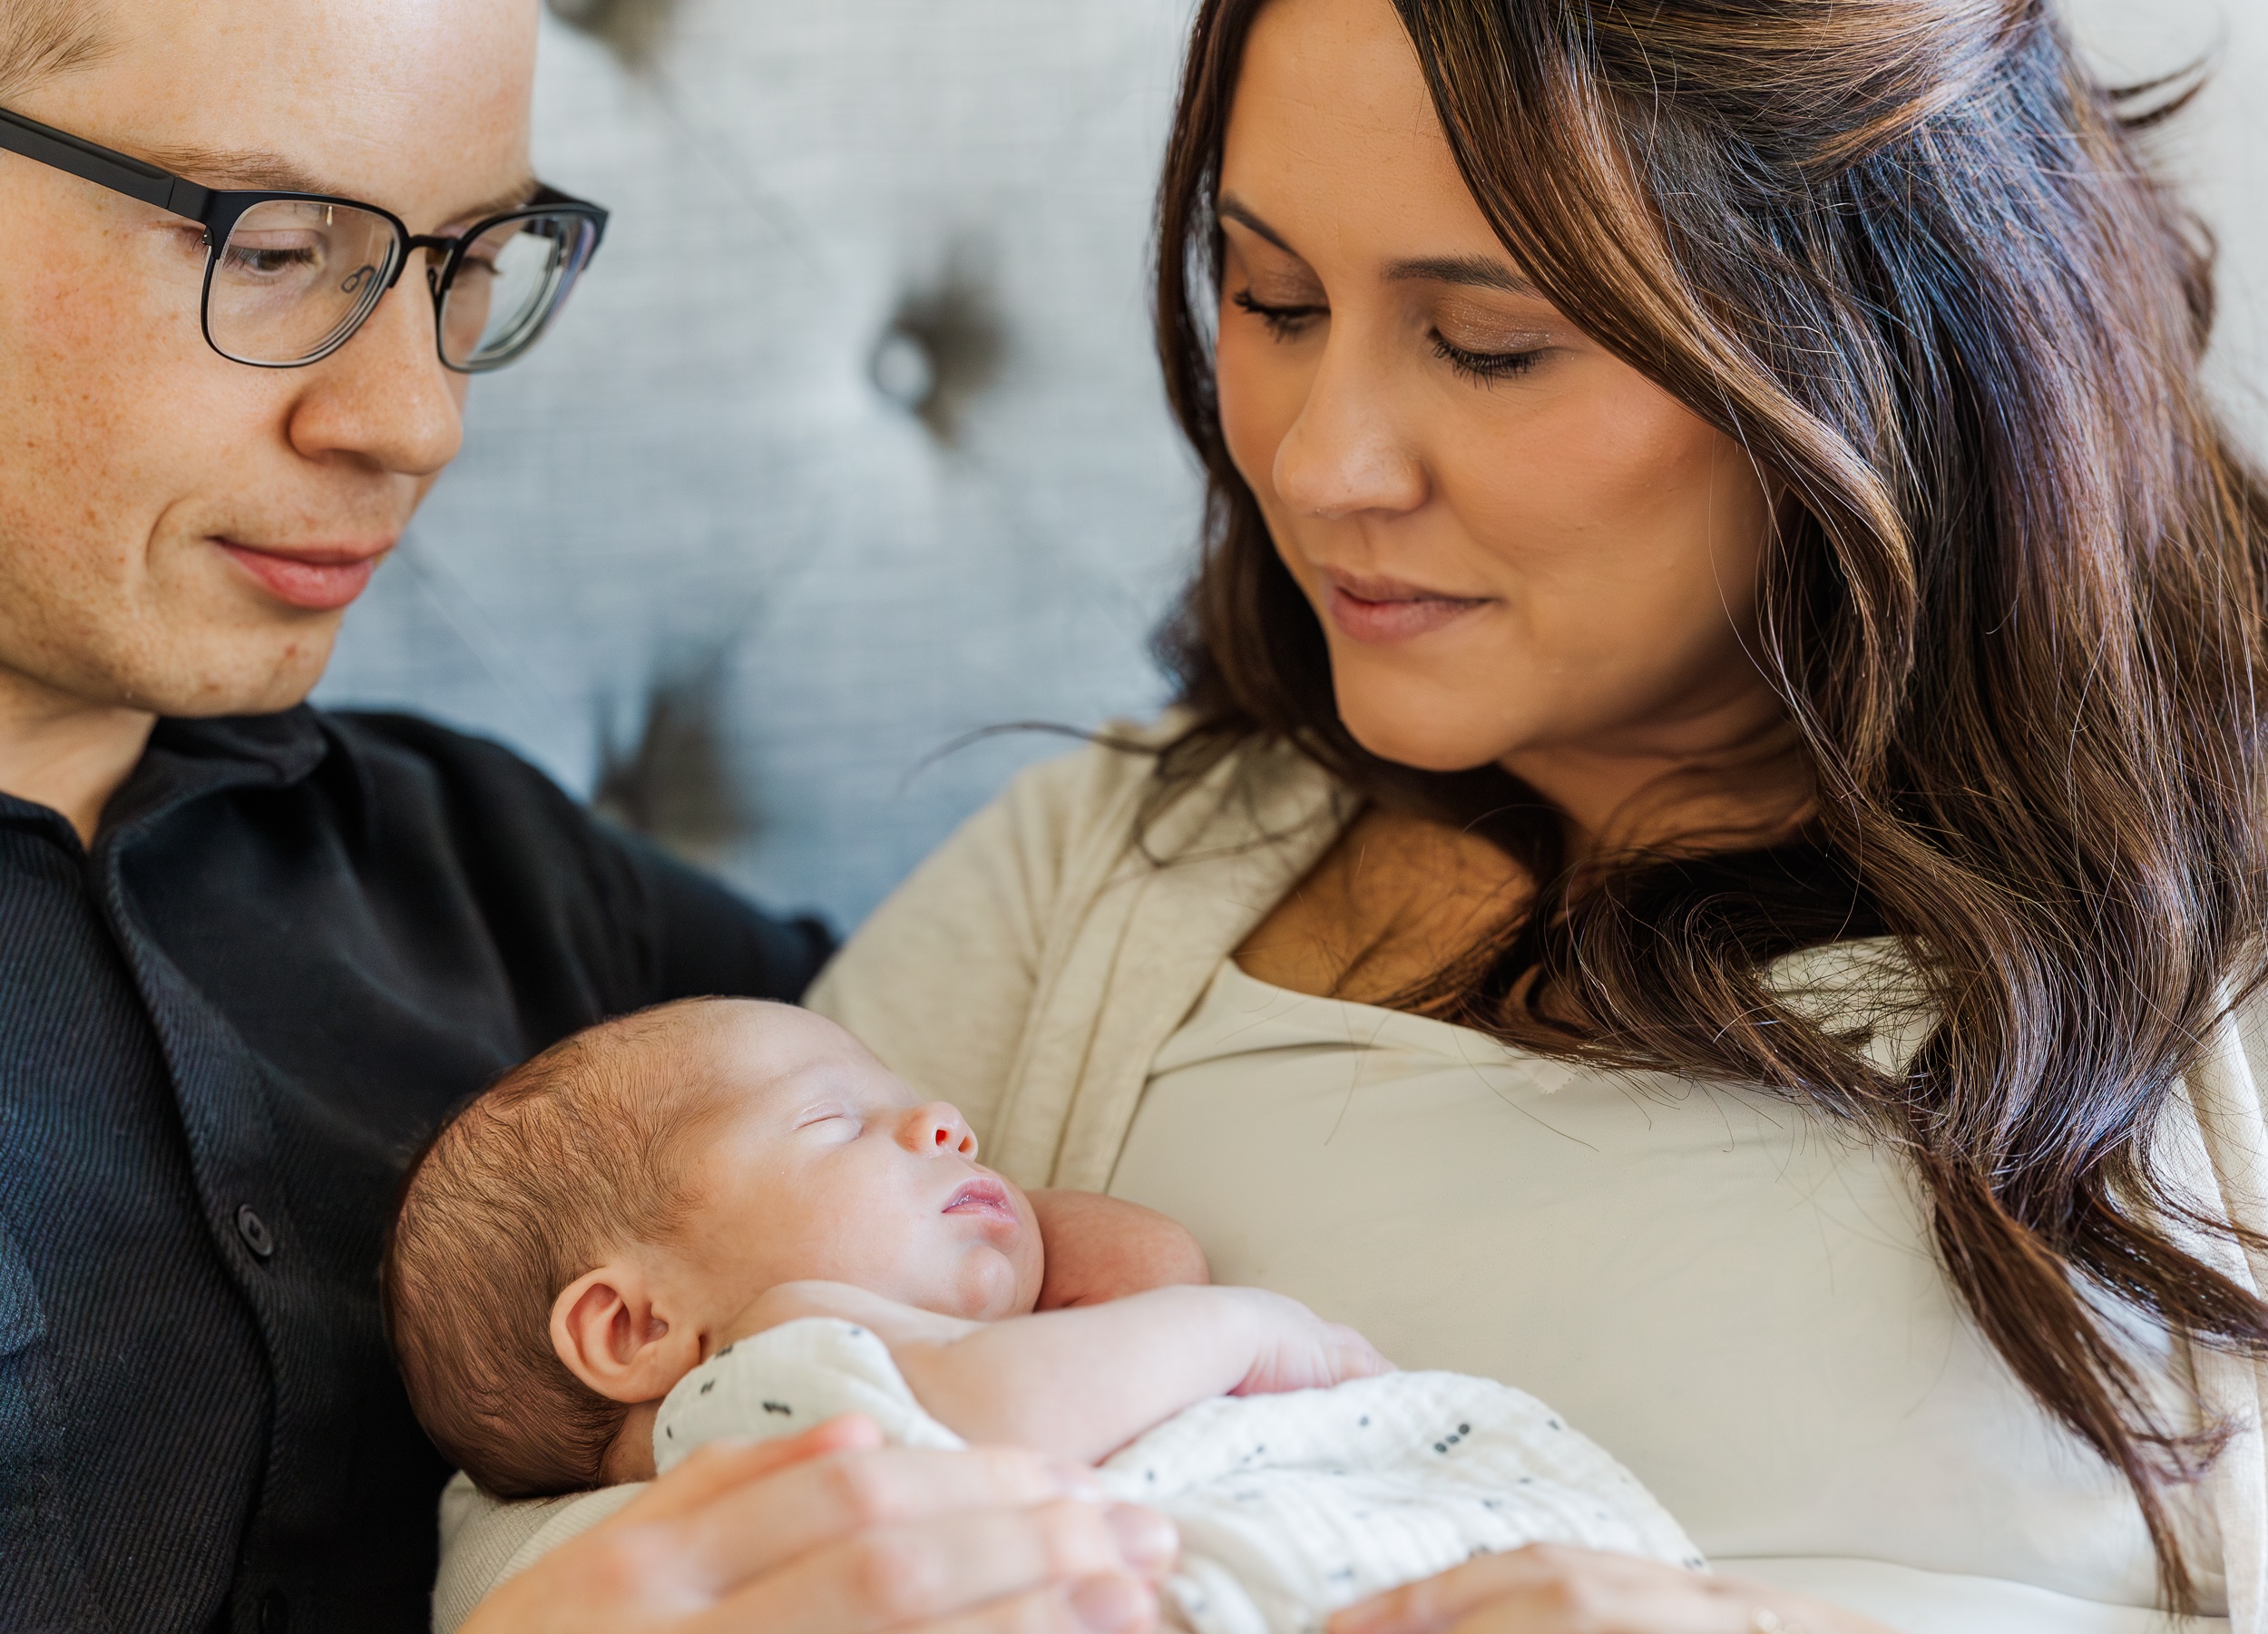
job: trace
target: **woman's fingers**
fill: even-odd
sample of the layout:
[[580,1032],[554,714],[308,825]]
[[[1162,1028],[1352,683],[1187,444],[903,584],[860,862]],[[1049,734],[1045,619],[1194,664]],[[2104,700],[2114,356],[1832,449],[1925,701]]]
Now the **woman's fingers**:
[[1091,1473],[1014,1449],[935,1450],[889,1448],[819,1455],[719,1494],[678,1519],[676,1546],[683,1571],[717,1595],[829,1545],[880,1528],[981,1514],[1012,1515],[1067,1499],[1099,1500],[1101,1492]]
[[1519,1565],[1526,1550],[1511,1553],[1479,1557],[1439,1576],[1408,1584],[1338,1611],[1327,1623],[1328,1634],[1437,1634],[1473,1608],[1518,1590],[1528,1575]]
[[1154,1600],[1147,1594],[1129,1595],[1129,1583],[1163,1573],[1176,1552],[1173,1531],[1160,1517],[1135,1508],[1060,1501],[1025,1509],[990,1509],[873,1526],[802,1556],[745,1584],[692,1626],[709,1634],[863,1634],[974,1619],[971,1629],[992,1627],[984,1619],[1056,1619],[1050,1629],[1100,1624],[1094,1634],[1133,1634],[1154,1619]]
[[1139,1579],[1119,1574],[1034,1590],[924,1628],[920,1634],[1146,1634],[1157,1625],[1158,1606],[1156,1591]]
[[884,1445],[884,1435],[873,1421],[861,1415],[846,1415],[789,1438],[751,1443],[715,1443],[700,1448],[619,1512],[623,1524],[660,1521],[694,1512],[723,1494],[785,1467],[830,1453],[875,1449]]
[[1554,1545],[1535,1545],[1505,1553],[1479,1557],[1434,1578],[1406,1586],[1340,1612],[1329,1624],[1329,1634],[1438,1634],[1442,1631],[1534,1630],[1534,1634],[1572,1634],[1576,1630],[1631,1630],[1653,1634],[1745,1634],[1749,1616],[1719,1593],[1716,1580],[1640,1558]]
[[1431,1580],[1406,1586],[1345,1610],[1329,1620],[1328,1634],[1750,1634],[1759,1627],[1780,1627],[1807,1634],[1891,1634],[1881,1624],[1824,1604],[1784,1595],[1758,1583],[1687,1570],[1637,1557],[1552,1545],[1539,1545],[1477,1559]]

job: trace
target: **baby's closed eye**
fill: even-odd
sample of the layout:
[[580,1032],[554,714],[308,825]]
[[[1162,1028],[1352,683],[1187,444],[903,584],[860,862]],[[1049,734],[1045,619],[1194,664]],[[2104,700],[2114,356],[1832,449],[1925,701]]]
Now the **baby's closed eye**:
[[841,1105],[829,1103],[807,1108],[796,1120],[797,1132],[813,1131],[827,1138],[844,1140],[855,1139],[863,1130],[864,1121],[854,1111]]

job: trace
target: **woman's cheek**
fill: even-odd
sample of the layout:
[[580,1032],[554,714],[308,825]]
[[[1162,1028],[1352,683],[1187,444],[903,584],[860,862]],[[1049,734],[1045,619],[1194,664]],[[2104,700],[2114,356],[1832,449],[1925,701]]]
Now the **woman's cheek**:
[[1274,468],[1276,453],[1305,404],[1305,373],[1288,347],[1249,332],[1253,326],[1249,316],[1232,310],[1224,313],[1221,338],[1217,349],[1216,377],[1223,433],[1233,464],[1265,508],[1275,507]]

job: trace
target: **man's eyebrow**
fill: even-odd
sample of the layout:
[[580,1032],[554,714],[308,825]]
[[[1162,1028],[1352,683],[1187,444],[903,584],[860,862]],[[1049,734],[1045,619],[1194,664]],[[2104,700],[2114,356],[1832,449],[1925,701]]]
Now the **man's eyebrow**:
[[470,225],[491,217],[510,212],[528,204],[541,190],[541,183],[531,175],[507,190],[466,209],[452,212],[446,221],[454,225]]
[[1484,289],[1521,296],[1536,296],[1536,289],[1502,262],[1483,255],[1411,258],[1390,263],[1384,276],[1391,281],[1430,281]]
[[192,147],[143,149],[143,158],[161,168],[219,191],[273,191],[322,193],[333,191],[298,163],[279,154],[259,150],[223,150]]
[[[287,157],[268,151],[176,148],[148,152],[151,163],[220,191],[275,191],[352,198],[351,191],[329,183]],[[528,202],[539,190],[539,183],[530,175],[494,196],[449,214],[449,223],[469,224],[515,210]]]
[[1296,258],[1297,254],[1279,233],[1268,225],[1253,210],[1231,195],[1225,197],[1218,202],[1216,212],[1220,218],[1237,221],[1275,247]]

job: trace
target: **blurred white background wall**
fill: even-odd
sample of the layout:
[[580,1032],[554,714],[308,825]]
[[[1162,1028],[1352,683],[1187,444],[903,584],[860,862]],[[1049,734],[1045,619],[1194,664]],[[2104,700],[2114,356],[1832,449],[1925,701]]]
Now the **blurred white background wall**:
[[[614,208],[608,245],[558,330],[527,364],[474,385],[466,450],[350,622],[322,702],[412,708],[510,741],[568,785],[778,905],[816,905],[847,928],[1016,766],[1064,745],[1026,733],[940,754],[973,730],[1031,719],[1085,727],[1163,701],[1146,642],[1191,557],[1198,488],[1165,412],[1146,328],[1147,224],[1189,0],[557,0],[544,36],[535,148],[545,178]],[[2159,149],[2223,235],[2226,302],[2218,377],[2239,417],[2268,431],[2268,230],[2260,181],[2268,158],[2268,0],[2066,0],[2090,53],[2116,77],[2141,80],[2211,53],[2215,82]]]

